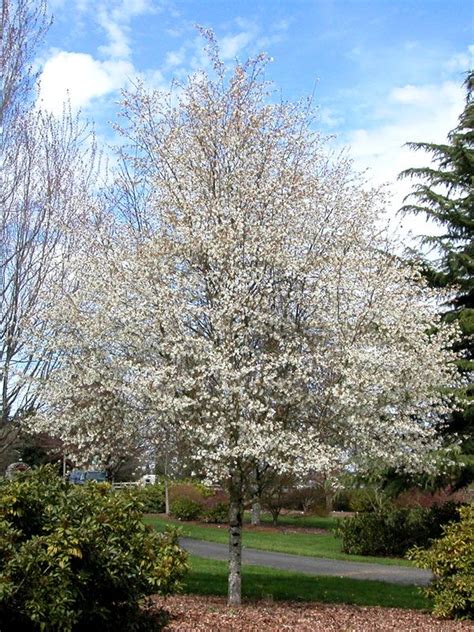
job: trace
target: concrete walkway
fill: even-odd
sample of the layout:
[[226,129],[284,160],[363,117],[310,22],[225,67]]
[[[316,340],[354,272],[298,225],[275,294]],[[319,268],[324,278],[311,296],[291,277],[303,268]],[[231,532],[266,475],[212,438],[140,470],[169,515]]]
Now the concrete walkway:
[[[315,558],[290,554],[266,551],[243,547],[243,564],[249,564],[269,567],[311,575],[319,575],[345,577],[356,579],[375,580],[396,584],[425,586],[431,582],[432,572],[411,567],[393,566],[371,563],[354,562],[322,558]],[[204,558],[228,561],[228,545],[187,538],[180,538],[181,545],[191,554]]]

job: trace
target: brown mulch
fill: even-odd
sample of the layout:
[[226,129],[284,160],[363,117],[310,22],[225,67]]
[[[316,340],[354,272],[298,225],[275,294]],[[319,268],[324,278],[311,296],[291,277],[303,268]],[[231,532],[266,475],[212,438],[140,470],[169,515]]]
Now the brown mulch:
[[[331,533],[329,530],[325,529],[310,527],[289,526],[277,525],[255,525],[245,524],[244,526],[245,532],[285,533],[300,534],[307,534],[330,535]],[[223,528],[227,528],[226,524]],[[196,523],[202,525],[202,523]],[[217,525],[211,525],[215,527]]]
[[[302,527],[294,525],[290,526],[282,525],[253,525],[245,523],[244,528],[246,532],[284,533],[302,534],[303,533],[307,534],[330,535],[331,531],[327,529],[308,527]],[[198,520],[193,521],[186,521],[185,525],[194,525],[211,529],[216,530],[216,529],[227,530],[229,525],[223,524],[205,523]],[[145,514],[148,516],[153,516],[155,515],[163,519],[169,519],[168,515],[161,513],[157,514]]]
[[224,597],[175,596],[166,599],[155,597],[154,601],[157,607],[166,610],[170,616],[163,632],[277,632],[284,631],[307,632],[375,632],[381,631],[420,632],[453,632],[474,630],[473,622],[459,622],[440,620],[418,611],[389,608],[290,602],[269,602],[262,601],[245,604],[239,607],[228,607]]

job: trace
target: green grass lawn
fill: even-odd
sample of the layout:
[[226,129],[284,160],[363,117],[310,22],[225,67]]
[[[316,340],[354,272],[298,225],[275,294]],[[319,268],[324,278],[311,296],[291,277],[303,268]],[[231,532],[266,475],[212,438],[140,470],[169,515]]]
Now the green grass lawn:
[[[248,565],[243,567],[242,582],[242,594],[245,599],[264,599],[354,604],[361,606],[378,606],[414,609],[429,609],[430,603],[418,587],[389,584],[383,582],[321,576],[311,576],[268,568]],[[227,595],[227,563],[190,556],[190,572],[185,581],[184,592],[188,594],[211,595]]]
[[[330,516],[294,515],[288,515],[282,514],[278,519],[278,525],[283,527],[287,526],[292,527],[311,528],[328,529],[332,529],[336,527],[338,519]],[[261,523],[264,525],[272,525],[272,516],[268,513],[262,512],[261,519]],[[250,523],[250,512],[245,512],[244,517],[245,522]]]
[[[402,559],[349,555],[341,552],[341,540],[329,532],[325,534],[320,534],[269,532],[246,531],[244,526],[243,535],[243,545],[250,548],[295,554],[313,557],[322,557],[352,561],[373,562],[388,565],[394,565],[413,566],[413,563]],[[150,515],[144,517],[147,523],[159,530],[163,530],[169,524],[180,528],[183,536],[189,537],[201,540],[226,544],[228,540],[227,526],[223,525],[219,526],[211,525],[198,525],[177,521],[156,516]]]

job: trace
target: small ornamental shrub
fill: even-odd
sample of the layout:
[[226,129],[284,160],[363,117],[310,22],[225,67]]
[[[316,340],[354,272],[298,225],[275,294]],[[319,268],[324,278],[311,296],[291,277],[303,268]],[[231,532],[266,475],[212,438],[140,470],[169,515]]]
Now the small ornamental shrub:
[[350,511],[359,512],[367,512],[380,511],[392,505],[389,497],[385,492],[373,487],[362,487],[351,489],[349,492],[349,507]]
[[207,490],[206,495],[209,490],[201,484],[187,483],[175,483],[170,488],[171,514],[179,520],[186,521],[197,520],[202,516],[205,501],[204,490]]
[[272,522],[274,526],[277,526],[279,517],[285,503],[285,498],[283,492],[279,494],[277,490],[271,490],[271,493],[267,493],[262,496],[262,504],[263,508],[269,512],[272,517]]
[[398,553],[392,553],[394,543],[390,539],[385,516],[377,512],[367,512],[345,519],[339,523],[336,532],[337,536],[342,538],[342,550],[346,553],[357,555],[378,555],[383,556]]
[[203,505],[189,498],[184,497],[180,498],[177,498],[171,502],[171,514],[177,519],[183,521],[191,521],[196,520],[201,517],[203,510]]
[[466,502],[467,494],[466,489],[458,490],[454,490],[449,486],[432,492],[416,488],[412,488],[399,493],[393,502],[398,506],[412,507],[419,506],[426,508],[430,508],[435,505],[439,507],[443,507],[451,503],[459,504]]
[[70,485],[57,476],[52,469],[45,467],[0,484],[0,618],[2,632],[24,631],[67,632],[158,629],[149,618],[145,626],[144,613],[140,607],[143,599],[150,594],[169,594],[177,590],[186,571],[186,554],[179,548],[175,531],[159,534],[143,523],[141,504],[132,494],[112,493],[109,484]]
[[229,503],[224,501],[225,502],[219,502],[210,507],[205,509],[202,518],[204,522],[209,523],[220,524],[224,524],[228,523],[229,517]]
[[202,504],[206,495],[213,495],[208,493],[208,488],[205,488],[202,484],[184,483],[173,483],[170,487],[169,491],[171,503],[172,503],[177,499],[186,498],[200,504]]
[[364,512],[341,521],[336,529],[336,534],[342,538],[342,550],[347,553],[358,555],[391,556],[402,556],[413,546],[428,546],[432,540],[440,536],[444,525],[451,521],[460,520],[454,503],[446,503],[443,507],[434,506],[429,509],[417,508],[401,508],[393,506],[386,506],[382,509],[375,511]]
[[224,524],[228,523],[229,513],[229,502],[228,495],[223,492],[218,492],[204,500],[203,513],[202,517],[203,521],[209,523]]
[[279,475],[275,474],[266,480],[259,498],[262,507],[271,513],[273,523],[276,527],[280,515],[283,510],[303,512],[306,515],[316,515],[323,516],[328,515],[328,510],[326,500],[326,492],[321,484],[303,485],[296,484],[294,477],[287,475]]
[[433,611],[436,616],[447,618],[463,618],[470,619],[474,618],[474,505],[460,507],[460,522],[447,525],[441,538],[434,541],[431,547],[425,551],[416,546],[409,552],[408,557],[416,562],[419,567],[431,569],[434,575],[434,581],[426,590],[427,595],[435,601]]
[[164,484],[160,483],[157,483],[136,488],[135,494],[141,503],[145,513],[163,513],[165,510],[165,499]]

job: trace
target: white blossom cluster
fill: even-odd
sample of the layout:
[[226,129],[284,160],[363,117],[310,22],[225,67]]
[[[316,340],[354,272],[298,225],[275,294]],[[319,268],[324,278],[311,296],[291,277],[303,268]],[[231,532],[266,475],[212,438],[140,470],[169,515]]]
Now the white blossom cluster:
[[136,226],[121,225],[104,238],[106,221],[99,237],[89,236],[89,248],[70,262],[74,289],[51,303],[47,315],[55,334],[47,343],[47,351],[61,357],[57,369],[38,387],[44,406],[35,426],[60,436],[84,454],[107,454],[125,444],[157,441],[165,428],[190,444],[193,457],[211,480],[228,478],[236,468],[243,472],[262,461],[280,472],[334,471],[349,464],[364,468],[374,461],[414,470],[427,466],[425,455],[437,445],[436,426],[447,409],[441,392],[455,380],[446,349],[452,333],[433,316],[434,294],[424,286],[420,274],[393,255],[379,224],[380,195],[366,191],[344,158],[330,158],[323,139],[313,132],[309,108],[304,104],[272,103],[261,75],[265,61],[261,58],[236,67],[230,79],[216,61],[214,79],[198,73],[172,98],[138,89],[125,97],[125,131],[131,142],[128,167],[150,187],[140,226],[147,226],[136,240]]

